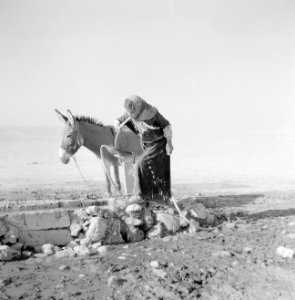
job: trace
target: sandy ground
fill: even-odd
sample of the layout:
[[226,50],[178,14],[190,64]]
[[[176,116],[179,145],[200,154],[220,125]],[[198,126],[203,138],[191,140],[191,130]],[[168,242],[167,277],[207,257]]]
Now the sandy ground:
[[[186,207],[192,207],[199,202],[210,208],[222,211],[226,218],[223,228],[208,232],[199,232],[192,234],[182,234],[126,245],[109,246],[105,255],[97,255],[86,257],[56,259],[52,257],[42,258],[32,258],[28,260],[0,263],[0,299],[198,299],[295,299],[295,260],[282,258],[275,253],[279,245],[295,249],[295,191],[256,190],[241,186],[216,186],[178,185],[173,187],[176,198]],[[95,199],[103,196],[102,186],[77,184],[70,182],[66,185],[39,185],[0,190],[0,201],[20,201],[58,199]],[[158,268],[153,267],[152,261],[158,261]]]

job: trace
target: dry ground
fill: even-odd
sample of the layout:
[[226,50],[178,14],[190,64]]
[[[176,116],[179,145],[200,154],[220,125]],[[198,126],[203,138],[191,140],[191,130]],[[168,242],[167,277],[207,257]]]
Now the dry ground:
[[[32,258],[28,260],[0,263],[0,299],[198,299],[295,299],[295,262],[291,259],[284,259],[276,255],[277,246],[295,247],[295,222],[295,193],[278,191],[258,193],[241,192],[223,193],[219,196],[217,191],[197,194],[197,188],[190,186],[176,186],[175,193],[178,199],[185,199],[184,205],[193,207],[194,203],[201,202],[207,207],[223,210],[228,220],[222,230],[178,235],[126,245],[109,246],[105,255],[97,255],[86,257],[56,259],[52,257],[42,258]],[[21,201],[51,199],[63,199],[96,198],[102,196],[99,190],[84,188],[69,183],[67,187],[42,186],[0,191],[0,201],[16,200]],[[157,261],[159,266],[155,268],[151,265],[151,261]]]

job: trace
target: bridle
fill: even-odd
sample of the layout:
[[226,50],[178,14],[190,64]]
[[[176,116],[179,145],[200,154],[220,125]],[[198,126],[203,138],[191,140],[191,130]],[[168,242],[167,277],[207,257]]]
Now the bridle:
[[72,156],[76,153],[81,146],[83,146],[84,142],[83,138],[80,133],[78,124],[76,124],[75,127],[75,131],[76,137],[74,145],[64,147],[62,146],[60,147],[64,150],[69,154]]

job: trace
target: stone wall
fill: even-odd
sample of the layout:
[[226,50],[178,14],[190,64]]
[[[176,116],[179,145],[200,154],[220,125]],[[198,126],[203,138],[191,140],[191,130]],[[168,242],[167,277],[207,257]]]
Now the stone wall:
[[41,253],[44,255],[70,256],[81,255],[89,255],[101,250],[101,246],[105,245],[137,242],[147,239],[163,237],[165,235],[183,231],[197,231],[200,223],[210,217],[212,226],[216,219],[214,215],[209,213],[202,205],[196,210],[186,211],[185,214],[191,221],[189,223],[177,216],[172,208],[162,209],[156,208],[152,209],[140,204],[131,204],[126,206],[113,207],[107,206],[90,206],[77,209],[56,209],[40,211],[10,213],[0,216],[0,261],[7,261],[22,258],[27,258],[36,253]]

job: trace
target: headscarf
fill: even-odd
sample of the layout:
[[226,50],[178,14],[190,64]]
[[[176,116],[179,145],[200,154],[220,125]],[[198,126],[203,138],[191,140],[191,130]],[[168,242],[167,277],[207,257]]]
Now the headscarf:
[[157,109],[148,103],[140,97],[136,95],[132,95],[125,99],[124,107],[126,108],[127,112],[131,117],[133,119],[136,121],[140,121],[139,122],[148,120],[152,118],[156,115],[157,111]]

